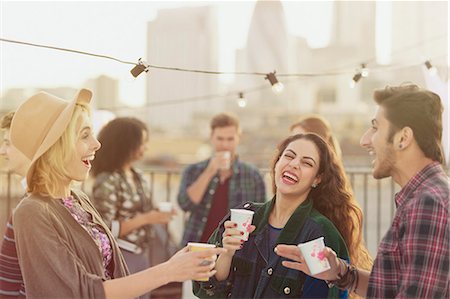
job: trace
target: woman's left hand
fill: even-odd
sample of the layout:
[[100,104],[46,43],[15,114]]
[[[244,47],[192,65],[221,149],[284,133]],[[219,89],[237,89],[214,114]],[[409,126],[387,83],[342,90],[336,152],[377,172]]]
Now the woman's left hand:
[[277,245],[274,251],[278,255],[287,258],[293,261],[282,261],[282,265],[289,268],[301,271],[310,276],[323,280],[334,280],[338,278],[338,274],[340,271],[340,265],[339,260],[334,251],[327,246],[323,251],[324,257],[328,259],[331,269],[328,270],[315,275],[312,275],[300,250],[297,245],[286,245]]
[[157,210],[152,210],[148,212],[141,215],[144,217],[146,225],[147,224],[166,224],[170,222],[175,214],[177,213],[175,211],[169,212],[161,212]]

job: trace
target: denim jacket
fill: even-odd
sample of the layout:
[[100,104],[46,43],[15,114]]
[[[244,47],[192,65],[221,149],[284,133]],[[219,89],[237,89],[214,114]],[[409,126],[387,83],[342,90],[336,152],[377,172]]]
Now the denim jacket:
[[[225,281],[218,281],[213,277],[207,282],[194,282],[194,293],[200,298],[329,298],[347,298],[347,292],[340,291],[335,287],[329,289],[325,282],[308,276],[302,272],[285,267],[280,263],[285,259],[273,253],[273,248],[269,248],[269,233],[268,218],[276,200],[275,198],[264,204],[247,203],[242,207],[255,211],[253,220],[256,230],[249,236],[249,240],[244,243],[244,247],[236,252],[233,258],[229,276]],[[290,244],[297,245],[323,236],[326,245],[332,248],[340,258],[348,259],[348,252],[342,237],[331,221],[314,209],[311,199],[307,199],[294,212],[281,232],[277,240],[276,244]],[[208,242],[222,246],[222,235],[224,231],[223,223],[229,219],[229,215],[224,218]]]

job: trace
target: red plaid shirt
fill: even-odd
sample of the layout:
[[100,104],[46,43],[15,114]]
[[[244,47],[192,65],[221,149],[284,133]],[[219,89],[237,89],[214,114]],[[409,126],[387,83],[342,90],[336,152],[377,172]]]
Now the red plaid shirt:
[[380,244],[369,282],[367,298],[450,298],[450,244],[449,213],[450,181],[439,163],[435,162],[427,166],[413,177],[396,195],[395,199],[397,210],[391,227],[384,237]]

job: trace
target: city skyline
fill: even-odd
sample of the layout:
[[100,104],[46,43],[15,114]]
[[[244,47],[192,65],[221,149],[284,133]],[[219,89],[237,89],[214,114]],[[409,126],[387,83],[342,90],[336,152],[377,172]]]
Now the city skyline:
[[[356,137],[366,125],[366,119],[370,117],[371,93],[374,88],[410,81],[425,85],[425,79],[420,66],[428,58],[439,67],[443,80],[447,80],[448,30],[443,25],[449,18],[443,4],[416,2],[411,3],[361,2],[332,1],[331,23],[315,26],[322,30],[331,26],[326,47],[314,48],[306,36],[300,37],[292,33],[289,15],[299,12],[285,6],[294,3],[304,8],[303,16],[316,2],[297,2],[263,1],[255,2],[234,2],[250,9],[225,24],[220,16],[234,6],[213,6],[211,2],[187,2],[173,2],[169,5],[147,6],[154,3],[133,3],[127,6],[123,2],[81,3],[81,10],[71,2],[60,3],[42,15],[46,5],[26,7],[34,14],[25,14],[20,18],[14,18],[14,11],[25,4],[6,9],[2,1],[2,14],[10,18],[2,18],[2,28],[20,24],[19,20],[27,20],[28,32],[18,25],[16,30],[36,43],[59,38],[69,48],[108,55],[127,60],[125,55],[140,48],[155,65],[211,70],[263,71],[267,69],[293,73],[325,72],[346,69],[342,74],[315,78],[278,78],[286,83],[284,92],[276,96],[270,90],[270,86],[263,76],[247,77],[235,76],[234,81],[218,80],[225,77],[151,69],[134,80],[129,73],[131,66],[107,60],[55,51],[0,43],[2,50],[2,95],[13,78],[24,81],[51,78],[55,85],[47,87],[41,83],[27,86],[60,92],[64,98],[80,85],[94,90],[94,107],[113,110],[127,105],[133,106],[131,98],[140,99],[136,104],[146,104],[140,109],[131,108],[117,111],[119,116],[132,114],[142,119],[153,129],[166,135],[191,134],[197,138],[207,136],[208,117],[222,110],[234,110],[242,119],[244,127],[262,144],[274,143],[296,117],[305,113],[319,113],[328,118],[345,144],[357,147]],[[175,105],[157,106],[152,104],[167,103],[172,100],[200,97],[205,95],[247,90],[263,84],[268,88],[244,95],[249,98],[247,109],[239,109],[236,104],[237,92],[220,101],[193,101]],[[243,39],[238,49],[232,49],[232,60],[223,66],[223,25],[240,29],[235,39]],[[347,84],[362,62],[368,61],[379,69],[372,69],[369,78],[363,78],[352,90]],[[377,45],[385,43],[394,49],[390,58],[394,64],[385,66],[376,63],[378,58],[387,59],[379,53]],[[19,101],[29,94],[18,90],[3,98]],[[384,21],[390,25],[385,29],[391,32],[381,39],[377,24]],[[135,38],[126,34],[136,28],[144,38]],[[248,144],[242,144],[243,152],[255,156]],[[82,78],[83,82],[75,84],[70,81],[71,75]],[[75,23],[66,14],[78,16],[79,21]],[[128,89],[142,96],[127,96]],[[49,17],[49,23],[38,26],[39,22]],[[13,38],[3,33],[11,31],[2,30],[2,38]],[[239,27],[243,20],[248,20],[248,25]],[[265,134],[257,134],[262,127],[266,129]],[[380,15],[389,16],[389,20],[380,19]],[[100,28],[108,34],[99,35]],[[43,33],[46,39],[38,42]],[[46,57],[38,59],[39,55],[45,53]],[[100,9],[103,15],[96,17]],[[122,45],[122,51],[114,45]],[[321,38],[328,35],[322,32]]]
[[[68,48],[113,56],[128,61],[137,61],[140,56],[145,59],[147,44],[147,24],[157,18],[158,10],[211,5],[217,10],[218,69],[224,71],[233,71],[235,67],[235,59],[237,50],[244,48],[254,6],[255,0],[236,2],[191,1],[149,2],[134,2],[130,3],[118,2],[42,2],[38,1],[28,2],[4,1],[0,2],[2,17],[2,37]],[[50,50],[0,42],[1,52],[1,96],[7,89],[15,87],[23,88],[28,87],[51,88],[62,86],[78,87],[84,85],[86,81],[102,75],[107,75],[119,81],[119,101],[130,106],[140,106],[146,103],[145,86],[145,74],[135,79],[129,73],[130,67],[113,61]],[[286,27],[290,35],[303,38],[311,49],[329,46],[332,38],[331,33],[334,6],[340,2],[280,1],[284,7]],[[380,62],[391,62],[392,32],[388,25],[392,25],[392,20],[379,19],[387,16],[392,19],[392,11],[395,5],[389,2],[373,2],[376,7],[376,39],[376,59]],[[233,80],[232,76],[211,76],[227,86]],[[417,54],[417,61],[429,59],[422,48]],[[185,62],[191,69],[196,67]],[[175,67],[180,65],[167,65]]]
[[[255,0],[238,2],[190,1],[152,2],[47,2],[27,2],[1,1],[1,10],[2,38],[68,48],[83,51],[112,56],[124,60],[136,62],[141,57],[145,60],[147,43],[146,36],[147,23],[155,19],[158,14],[158,10],[185,7],[212,6],[217,10],[218,24],[219,58],[218,65],[221,70],[234,71],[234,53],[236,49],[245,46],[246,34]],[[145,103],[145,78],[133,79],[129,72],[132,67],[111,61],[80,55],[1,42],[2,57],[1,78],[1,93],[10,88],[72,86],[82,86],[86,80],[102,75],[106,75],[120,80],[120,100],[132,106],[138,106]],[[283,5],[288,6],[286,23],[292,34],[303,35],[313,47],[327,46],[327,18],[331,12],[331,4],[286,1]],[[302,8],[307,7],[313,11],[319,11],[321,15],[307,16]],[[311,28],[318,28],[314,31],[305,29],[302,23]],[[227,81],[226,77],[217,78]],[[325,26],[318,26],[319,22]]]

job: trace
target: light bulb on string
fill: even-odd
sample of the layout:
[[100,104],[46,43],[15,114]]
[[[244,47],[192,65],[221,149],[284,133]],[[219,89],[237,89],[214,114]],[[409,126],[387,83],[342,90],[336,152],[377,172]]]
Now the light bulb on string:
[[276,71],[270,73],[268,73],[265,78],[265,79],[269,80],[269,81],[272,86],[272,88],[273,92],[277,93],[281,93],[283,91],[284,87],[284,86],[281,82],[280,83],[276,77]]
[[434,75],[433,76],[437,74],[437,68],[433,66],[429,60],[426,60],[428,61],[424,61],[426,62],[424,63],[430,74],[430,75]]
[[355,87],[357,82],[362,78],[362,74],[359,72],[355,74],[349,84],[351,89]]
[[240,108],[245,108],[247,105],[247,101],[245,97],[244,96],[243,92],[240,92],[239,94],[239,98],[237,99],[237,103]]
[[361,65],[361,73],[362,77],[368,77],[369,73],[369,69],[368,69],[366,64],[364,63],[362,64]]
[[146,62],[141,59],[143,58],[139,58],[138,62],[133,68],[130,72],[134,78],[137,78],[143,71],[148,72],[149,70],[149,66]]

